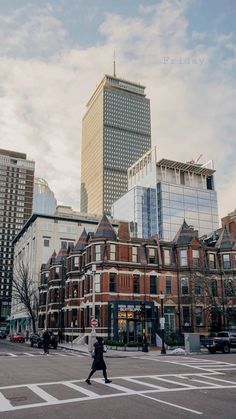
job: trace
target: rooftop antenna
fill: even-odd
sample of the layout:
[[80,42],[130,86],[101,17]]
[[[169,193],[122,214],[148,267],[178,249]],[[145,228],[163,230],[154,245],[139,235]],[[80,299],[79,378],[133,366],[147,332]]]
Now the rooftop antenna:
[[116,63],[115,58],[116,60],[115,54],[115,50],[114,48],[114,52],[113,67],[113,76],[116,77]]

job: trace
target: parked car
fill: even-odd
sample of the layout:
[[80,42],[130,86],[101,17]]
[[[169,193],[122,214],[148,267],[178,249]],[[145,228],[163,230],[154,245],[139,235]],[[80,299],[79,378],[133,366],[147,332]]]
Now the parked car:
[[16,334],[10,335],[10,341],[13,342],[19,342],[23,343],[25,342],[25,338],[23,334],[19,333],[14,333]]
[[[40,333],[36,333],[31,335],[30,338],[30,343],[31,347],[36,346],[39,348],[41,348],[43,345],[43,334],[41,331]],[[57,349],[58,342],[57,340],[57,336],[52,333],[54,332],[49,332],[50,336],[50,347],[54,349]]]
[[218,351],[220,351],[223,353],[229,353],[231,348],[236,348],[236,331],[222,331],[216,334],[216,336],[212,336],[206,337],[207,338],[201,340],[202,345],[207,348],[210,353],[214,353]]

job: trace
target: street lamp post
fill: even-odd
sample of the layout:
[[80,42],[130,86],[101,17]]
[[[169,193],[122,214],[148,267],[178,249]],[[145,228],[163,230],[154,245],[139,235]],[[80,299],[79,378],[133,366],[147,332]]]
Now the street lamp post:
[[162,345],[161,354],[166,354],[165,343],[164,344],[165,325],[164,310],[163,301],[165,297],[165,295],[161,293],[159,296],[161,303],[161,314],[160,323],[162,334]]
[[96,266],[94,263],[92,266],[92,310],[91,327],[91,331],[89,345],[89,351],[92,352],[93,350],[93,345],[95,341],[96,336],[96,332],[94,323],[95,317],[95,280]]

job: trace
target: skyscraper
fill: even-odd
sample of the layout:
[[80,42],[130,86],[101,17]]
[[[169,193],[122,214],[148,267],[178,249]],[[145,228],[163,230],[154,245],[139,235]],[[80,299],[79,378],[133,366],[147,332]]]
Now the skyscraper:
[[0,311],[0,323],[5,321],[10,312],[11,292],[11,284],[13,272],[13,249],[12,241],[17,233],[30,216],[32,212],[34,179],[34,162],[26,159],[26,154],[0,149]]
[[35,177],[34,186],[34,190],[33,211],[34,213],[43,214],[54,214],[56,210],[57,205],[57,201],[52,190],[49,188],[48,184],[44,179],[37,177]]
[[88,102],[87,107],[87,111],[83,119],[82,129],[81,188],[81,211],[100,214],[105,213],[110,214],[112,203],[122,196],[127,190],[128,185],[127,178],[127,169],[151,147],[150,100],[145,97],[145,87],[139,84],[121,79],[114,76],[105,75]]
[[164,159],[157,160],[156,148],[148,152],[133,165],[128,170],[128,192],[113,204],[113,216],[131,222],[132,232],[134,236],[146,238],[151,236],[158,235],[162,239],[169,241],[173,239],[185,219],[187,223],[199,231],[199,235],[208,235],[219,227],[217,192],[215,191],[213,162],[210,161],[204,164],[186,163]]

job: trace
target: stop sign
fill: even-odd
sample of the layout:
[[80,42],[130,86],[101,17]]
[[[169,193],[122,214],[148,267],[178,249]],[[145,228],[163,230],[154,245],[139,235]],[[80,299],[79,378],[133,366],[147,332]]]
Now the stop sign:
[[98,323],[97,319],[93,319],[91,320],[91,324],[93,327],[97,327]]

